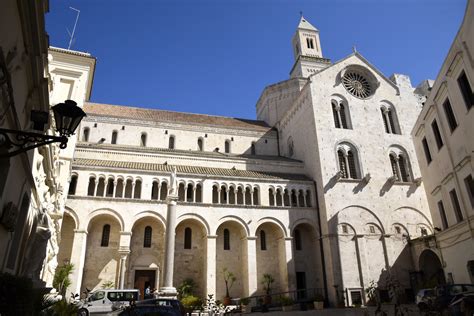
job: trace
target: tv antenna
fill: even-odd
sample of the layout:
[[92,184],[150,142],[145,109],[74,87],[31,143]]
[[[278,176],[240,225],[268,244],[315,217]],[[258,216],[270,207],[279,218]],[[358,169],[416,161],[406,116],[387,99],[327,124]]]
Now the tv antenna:
[[77,25],[80,13],[80,10],[76,9],[72,7],[68,7],[72,10],[76,11],[77,13],[76,19],[74,25],[72,33],[66,28],[67,31],[70,37],[69,45],[68,46],[68,51],[71,47],[73,42],[76,26]]

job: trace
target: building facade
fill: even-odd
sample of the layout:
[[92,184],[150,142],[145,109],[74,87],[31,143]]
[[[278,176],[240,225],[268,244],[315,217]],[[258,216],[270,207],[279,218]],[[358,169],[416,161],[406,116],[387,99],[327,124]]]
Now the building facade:
[[387,292],[386,280],[396,278],[408,295],[412,286],[409,273],[416,270],[410,249],[410,240],[434,232],[410,132],[421,109],[422,98],[416,94],[407,76],[397,75],[388,78],[356,52],[334,63],[323,57],[318,30],[302,17],[292,41],[295,59],[289,79],[266,87],[256,105],[257,120],[246,120],[85,102],[84,109],[89,116],[82,122],[72,165],[72,172],[62,229],[58,262],[72,262],[76,268],[71,291],[75,292],[110,285],[143,289],[148,285],[157,289],[162,284],[166,219],[166,200],[172,167],[177,166],[179,188],[178,193],[174,285],[178,286],[189,277],[197,283],[197,295],[215,294],[219,300],[225,295],[224,269],[233,272],[237,279],[230,293],[234,298],[264,293],[262,282],[264,273],[274,276],[273,293],[311,288],[324,295],[333,303],[362,304],[366,302],[365,290],[371,281],[379,282],[380,289]]
[[430,271],[440,282],[474,283],[474,228],[472,222],[474,218],[474,175],[473,160],[474,144],[472,137],[474,130],[474,39],[474,5],[472,1],[468,1],[464,19],[438,75],[428,94],[427,99],[412,131],[417,155],[435,228],[431,239],[431,246],[424,250],[424,255],[438,271]]

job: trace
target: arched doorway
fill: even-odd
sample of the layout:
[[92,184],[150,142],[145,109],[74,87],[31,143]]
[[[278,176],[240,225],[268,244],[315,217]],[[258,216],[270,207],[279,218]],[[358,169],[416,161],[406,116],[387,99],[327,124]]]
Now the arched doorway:
[[[306,298],[313,295],[316,288],[322,288],[320,284],[318,284],[318,274],[322,274],[321,267],[321,261],[319,248],[316,241],[316,233],[314,227],[306,222],[296,225],[292,232],[293,242],[293,249],[295,266],[296,280],[296,288],[298,291],[298,298]],[[307,291],[311,288],[310,292]]]
[[419,270],[422,271],[423,287],[428,288],[432,288],[438,285],[442,284],[446,284],[446,280],[442,266],[438,256],[431,250],[425,249],[421,254],[419,260]]
[[61,266],[68,262],[70,262],[72,254],[73,248],[74,236],[74,232],[76,228],[76,224],[72,216],[71,217],[66,211],[63,216],[61,227],[61,234],[60,245],[57,258],[58,266]]

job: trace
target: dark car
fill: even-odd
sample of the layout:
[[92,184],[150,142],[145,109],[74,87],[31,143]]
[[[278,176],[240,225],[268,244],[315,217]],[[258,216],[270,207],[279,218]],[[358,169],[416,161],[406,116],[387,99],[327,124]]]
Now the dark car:
[[180,301],[176,299],[166,298],[152,298],[154,299],[150,299],[139,301],[135,304],[138,305],[146,305],[167,306],[171,306],[176,310],[180,311],[181,315],[185,316],[185,311],[184,307]]
[[461,294],[470,293],[474,293],[474,284],[446,284],[448,285],[443,285],[435,287],[435,296],[433,300],[433,307],[437,310],[442,310],[447,308],[453,300],[455,298]]
[[175,309],[171,306],[162,305],[162,306],[158,305],[148,304],[150,305],[145,304],[141,305],[129,306],[122,310],[107,314],[109,315],[124,316],[182,316],[181,312]]

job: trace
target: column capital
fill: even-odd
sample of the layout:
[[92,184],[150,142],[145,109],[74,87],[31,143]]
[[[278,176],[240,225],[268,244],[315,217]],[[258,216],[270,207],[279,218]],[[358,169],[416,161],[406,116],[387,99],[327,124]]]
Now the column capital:
[[76,229],[75,228],[74,233],[80,233],[88,235],[86,234],[88,234],[87,230],[83,229]]
[[132,234],[132,232],[130,231],[120,231],[120,236],[128,236],[126,235],[131,236]]
[[209,235],[208,234],[207,239],[217,239],[218,236],[216,235]]
[[292,241],[293,239],[293,237],[285,237],[284,240],[287,241]]
[[253,240],[257,240],[257,237],[255,236],[250,236],[246,237],[246,240],[250,241]]

